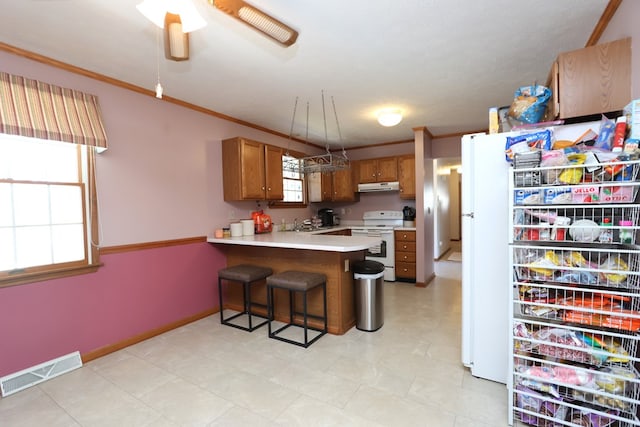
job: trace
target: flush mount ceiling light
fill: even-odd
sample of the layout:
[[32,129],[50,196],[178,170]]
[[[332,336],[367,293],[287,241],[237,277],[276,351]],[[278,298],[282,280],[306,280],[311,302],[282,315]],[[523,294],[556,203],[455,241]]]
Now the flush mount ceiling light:
[[400,109],[386,109],[388,110],[383,110],[378,113],[377,118],[380,125],[387,127],[391,127],[396,125],[400,123],[402,119],[402,113]]
[[296,42],[298,32],[262,11],[242,0],[208,0],[210,4],[246,24],[285,46],[289,46]]
[[204,27],[207,23],[199,14],[190,0],[145,0],[136,6],[139,11],[148,19],[160,28],[164,28],[165,37],[165,56],[169,59],[176,61],[181,61],[189,58],[189,40],[188,33]]

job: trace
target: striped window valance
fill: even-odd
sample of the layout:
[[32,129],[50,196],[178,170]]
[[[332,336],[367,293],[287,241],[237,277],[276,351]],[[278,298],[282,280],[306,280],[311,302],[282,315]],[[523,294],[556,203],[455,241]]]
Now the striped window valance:
[[101,115],[97,97],[93,95],[2,72],[0,72],[0,133],[67,142],[96,147],[96,151],[100,152],[107,149],[107,139]]

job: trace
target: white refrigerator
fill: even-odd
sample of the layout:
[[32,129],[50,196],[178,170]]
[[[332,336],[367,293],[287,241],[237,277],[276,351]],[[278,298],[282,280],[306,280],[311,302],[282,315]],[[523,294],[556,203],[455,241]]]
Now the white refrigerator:
[[[513,296],[511,286],[513,273],[510,268],[509,251],[510,237],[508,233],[510,222],[509,195],[509,164],[505,159],[505,138],[527,132],[512,132],[496,134],[475,134],[463,136],[461,144],[462,174],[461,188],[462,244],[462,363],[471,369],[471,375],[507,384],[508,374],[510,308]],[[599,131],[600,122],[587,122],[576,124],[550,127],[556,140],[577,140],[589,130]]]
[[506,384],[508,371],[509,315],[508,311],[510,302],[509,285],[508,233],[509,225],[508,191],[509,165],[504,158],[506,134],[476,134],[463,136],[461,149],[462,171],[461,191],[462,233],[462,363],[469,368],[474,376]]

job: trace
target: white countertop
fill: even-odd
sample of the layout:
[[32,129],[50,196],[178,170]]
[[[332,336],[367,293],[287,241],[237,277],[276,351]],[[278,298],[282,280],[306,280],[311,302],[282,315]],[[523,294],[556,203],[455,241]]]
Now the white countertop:
[[[224,238],[207,237],[207,242],[212,243],[252,246],[284,248],[338,252],[351,252],[365,250],[380,243],[380,238],[361,236],[344,236],[328,235],[316,234],[330,230],[320,230],[317,232],[295,232],[291,231],[281,232],[276,232],[247,236]],[[341,228],[349,228],[347,227],[336,227],[334,230]]]

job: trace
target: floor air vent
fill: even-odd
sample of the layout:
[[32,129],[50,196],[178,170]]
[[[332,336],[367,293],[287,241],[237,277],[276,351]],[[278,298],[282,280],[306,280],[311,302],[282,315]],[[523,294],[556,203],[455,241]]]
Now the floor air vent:
[[0,378],[0,389],[3,398],[34,385],[81,367],[82,363],[80,353],[78,351],[40,364],[9,375]]

